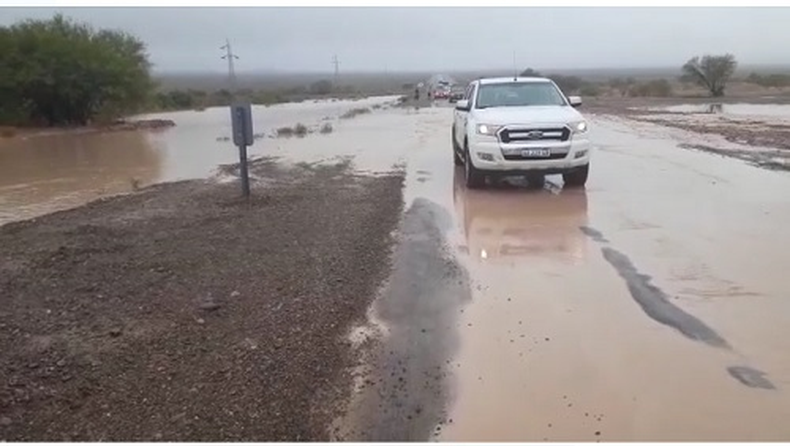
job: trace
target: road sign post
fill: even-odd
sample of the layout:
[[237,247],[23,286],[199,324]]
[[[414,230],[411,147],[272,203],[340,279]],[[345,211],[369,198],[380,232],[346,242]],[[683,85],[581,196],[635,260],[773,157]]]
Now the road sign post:
[[249,179],[247,157],[247,147],[252,145],[254,141],[251,111],[251,104],[248,102],[238,102],[231,105],[232,131],[234,144],[239,148],[240,160],[240,173],[242,192],[244,197],[249,197],[250,193]]

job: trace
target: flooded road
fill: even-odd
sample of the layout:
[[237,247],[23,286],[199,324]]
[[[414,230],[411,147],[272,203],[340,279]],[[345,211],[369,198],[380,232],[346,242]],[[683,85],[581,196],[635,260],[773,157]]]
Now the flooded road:
[[[790,289],[783,277],[790,258],[790,237],[782,228],[790,216],[790,176],[750,166],[740,161],[684,149],[663,127],[641,124],[635,131],[627,121],[593,118],[596,149],[587,190],[563,190],[560,177],[551,177],[544,188],[508,187],[478,191],[465,190],[452,164],[448,132],[451,110],[435,108],[389,117],[390,132],[402,132],[397,144],[407,167],[406,208],[401,248],[397,253],[392,282],[374,307],[374,315],[384,330],[382,351],[388,360],[373,360],[381,385],[363,392],[354,404],[368,415],[376,404],[385,414],[355,419],[355,436],[365,439],[420,439],[429,431],[432,438],[453,441],[578,440],[782,440],[790,439],[790,398],[785,390],[790,386],[790,336]],[[438,397],[446,404],[433,429],[425,430]],[[429,238],[441,237],[443,249],[432,249]],[[434,382],[438,368],[444,371],[443,385]],[[373,116],[367,126],[384,120],[385,116]]]
[[[154,131],[131,131],[100,133],[64,133],[0,139],[0,224],[77,206],[100,197],[128,192],[135,188],[161,182],[206,177],[214,173],[218,165],[239,161],[237,149],[226,139],[231,134],[228,108],[213,108],[200,112],[189,111],[146,115],[143,119],[169,119],[175,121],[177,127]],[[253,111],[255,132],[262,137],[248,150],[251,156],[274,153],[280,148],[277,140],[269,138],[277,128],[302,123],[312,129],[325,121],[337,125],[339,116],[354,108],[366,108],[391,102],[397,97],[377,97],[353,101],[310,101],[266,107],[257,105]]]
[[[594,152],[587,190],[564,190],[561,177],[550,177],[542,189],[518,184],[476,191],[465,189],[453,164],[449,136],[452,112],[448,107],[387,109],[339,122],[331,135],[312,134],[302,139],[266,139],[253,150],[296,163],[351,159],[359,170],[375,172],[405,167],[404,211],[390,277],[370,311],[371,325],[362,331],[378,341],[366,357],[364,374],[342,428],[345,439],[433,439],[454,441],[629,440],[790,440],[790,355],[790,289],[784,276],[790,260],[790,236],[784,229],[790,218],[790,174],[761,169],[737,160],[682,148],[695,134],[627,120],[591,117]],[[235,160],[236,152],[229,143],[215,141],[227,128],[211,127],[201,120],[179,122],[166,133],[103,135],[112,145],[140,148],[121,153],[69,148],[61,160],[51,148],[46,163],[33,153],[12,169],[2,162],[2,200],[20,203],[46,202],[65,195],[57,182],[72,182],[72,190],[94,190],[92,186],[122,189],[125,178],[137,174],[144,183],[208,175],[218,164]],[[280,117],[284,125],[322,120],[324,111],[307,116],[296,108]],[[87,166],[105,166],[84,180]]]

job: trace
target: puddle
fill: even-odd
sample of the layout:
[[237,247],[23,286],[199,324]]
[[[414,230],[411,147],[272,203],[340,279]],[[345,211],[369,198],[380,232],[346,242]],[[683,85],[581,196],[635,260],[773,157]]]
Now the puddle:
[[748,104],[744,103],[734,104],[710,103],[708,104],[685,104],[662,107],[651,107],[646,109],[654,111],[662,111],[670,113],[712,114],[752,117],[779,117],[790,118],[790,105],[784,104]]
[[[238,162],[237,149],[228,138],[231,132],[228,108],[211,108],[201,112],[189,111],[143,115],[141,119],[172,119],[177,125],[167,130],[96,133],[64,133],[0,139],[0,224],[73,207],[103,196],[128,192],[140,187],[160,182],[207,177],[213,174],[217,165]],[[253,110],[255,134],[271,134],[278,128],[299,123],[318,129],[327,117],[336,120],[350,109],[363,108],[394,101],[398,97],[376,97],[353,101],[317,101],[269,106],[255,106]],[[258,139],[248,152],[251,157],[273,154],[284,147],[319,146],[321,139],[332,135],[310,135],[292,143],[268,138]],[[371,134],[370,144],[376,144],[376,138]]]

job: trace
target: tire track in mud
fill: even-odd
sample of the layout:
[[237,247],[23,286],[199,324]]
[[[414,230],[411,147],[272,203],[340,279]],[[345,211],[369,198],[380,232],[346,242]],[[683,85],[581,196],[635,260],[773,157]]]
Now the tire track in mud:
[[376,325],[383,328],[385,335],[363,353],[368,372],[362,379],[361,390],[352,398],[349,409],[340,429],[342,440],[367,441],[425,441],[440,431],[449,401],[449,362],[459,345],[456,323],[460,308],[471,300],[468,273],[457,262],[444,241],[444,234],[451,223],[451,217],[443,207],[427,199],[417,198],[405,213],[400,227],[399,242],[394,253],[392,274],[381,295],[374,304],[372,310]]
[[[624,281],[632,297],[648,317],[663,325],[672,328],[687,338],[697,342],[701,342],[713,347],[734,351],[731,345],[713,329],[699,319],[672,303],[667,293],[652,283],[652,277],[639,271],[628,256],[609,246],[602,246],[601,251],[604,258],[617,272]],[[743,365],[735,365],[726,368],[728,374],[742,384],[752,388],[771,390],[776,390],[776,386],[766,377],[766,373],[754,368]],[[597,243],[604,245],[610,244],[603,233],[589,226],[580,226],[580,231]]]

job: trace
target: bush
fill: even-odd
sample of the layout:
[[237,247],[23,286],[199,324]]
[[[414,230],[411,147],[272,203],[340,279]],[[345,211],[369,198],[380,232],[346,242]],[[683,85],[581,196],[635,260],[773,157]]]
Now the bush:
[[321,80],[311,84],[309,87],[309,92],[313,94],[322,95],[326,95],[332,93],[333,86],[331,82],[327,80]]
[[580,88],[585,84],[581,78],[574,76],[566,76],[554,74],[547,77],[554,81],[564,94],[571,95],[579,92]]
[[790,86],[790,75],[784,74],[777,74],[761,75],[753,72],[747,77],[746,81],[763,87],[772,88],[776,88]]
[[580,92],[581,96],[593,97],[597,97],[600,93],[599,87],[595,84],[589,83],[581,87]]
[[537,71],[531,68],[528,68],[520,73],[520,77],[542,77],[542,75]]
[[321,126],[320,131],[321,134],[328,134],[333,132],[333,127],[330,123],[326,123]]
[[301,137],[305,136],[308,132],[308,128],[303,124],[299,123],[294,127],[293,131],[297,136]]
[[341,115],[341,119],[350,119],[363,114],[370,113],[372,109],[366,108],[354,108]]
[[276,130],[276,135],[279,137],[289,137],[294,135],[294,131],[295,130],[290,127],[281,127]]
[[89,25],[75,23],[59,15],[49,20],[27,20],[8,27],[0,27],[0,119],[26,124],[63,125],[86,125],[98,116],[118,116],[139,111],[147,104],[154,86],[150,76],[150,67],[143,42],[124,32],[92,29]]
[[665,78],[642,83],[638,83],[630,88],[628,92],[629,96],[634,97],[666,97],[671,96],[672,92],[671,86]]

